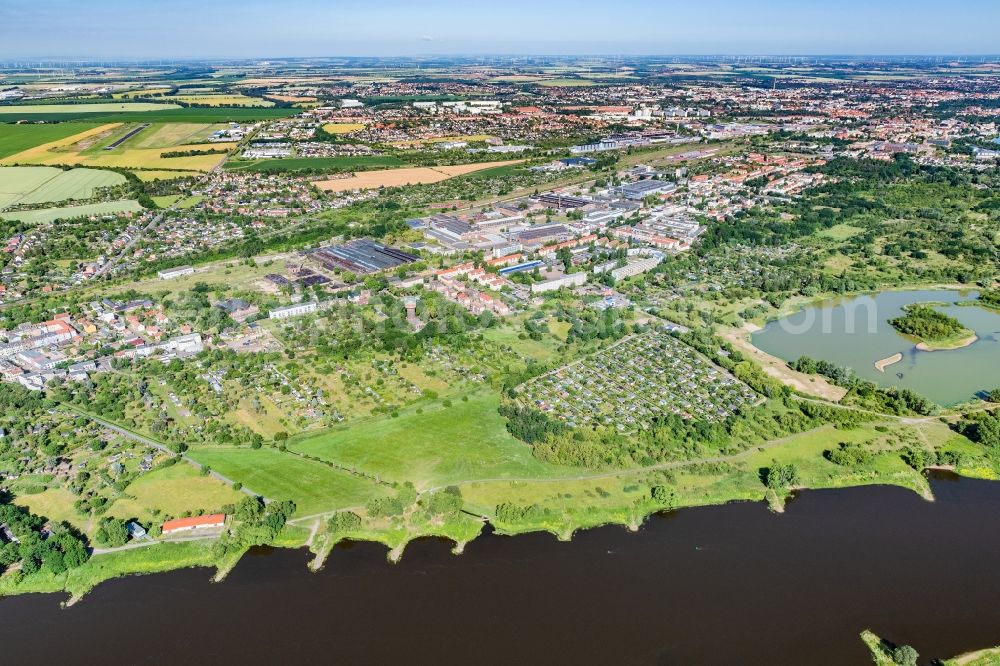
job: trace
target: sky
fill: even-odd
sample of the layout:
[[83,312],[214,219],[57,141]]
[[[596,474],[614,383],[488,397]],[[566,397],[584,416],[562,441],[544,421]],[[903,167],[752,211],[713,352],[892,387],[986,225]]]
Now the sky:
[[702,55],[706,54],[807,55],[884,55],[907,54],[990,55],[1000,53],[1000,0],[631,0],[625,3],[608,0],[167,0],[0,0],[0,61],[21,58],[266,58],[312,56],[385,56],[521,54],[548,55]]

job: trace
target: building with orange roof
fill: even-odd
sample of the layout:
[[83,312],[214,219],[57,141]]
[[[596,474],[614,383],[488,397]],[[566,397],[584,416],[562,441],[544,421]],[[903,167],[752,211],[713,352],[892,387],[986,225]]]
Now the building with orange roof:
[[226,516],[225,514],[211,514],[213,515],[196,516],[165,521],[162,526],[161,531],[163,535],[171,534],[202,529],[215,529],[224,527]]

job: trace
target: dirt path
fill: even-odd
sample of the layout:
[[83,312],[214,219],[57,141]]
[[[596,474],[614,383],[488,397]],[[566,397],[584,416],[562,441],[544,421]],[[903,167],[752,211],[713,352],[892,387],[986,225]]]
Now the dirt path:
[[310,548],[313,544],[321,523],[321,519],[317,518],[312,525],[309,536],[305,543],[305,547]]

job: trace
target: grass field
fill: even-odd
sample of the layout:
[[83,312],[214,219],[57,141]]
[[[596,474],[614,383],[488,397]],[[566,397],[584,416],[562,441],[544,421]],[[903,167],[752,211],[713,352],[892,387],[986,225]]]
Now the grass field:
[[82,530],[87,522],[85,517],[80,515],[74,510],[73,505],[77,498],[68,491],[62,488],[51,488],[41,493],[28,495],[20,495],[15,498],[16,504],[26,507],[34,513],[55,521],[64,521]]
[[362,172],[348,178],[326,180],[315,183],[320,189],[336,192],[343,191],[372,189],[410,185],[434,183],[479,171],[520,163],[522,160],[435,167],[415,167]]
[[337,171],[375,169],[383,167],[392,167],[401,166],[406,163],[394,156],[358,156],[354,157],[343,157],[289,158],[265,160],[253,162],[229,162],[224,166],[228,170],[248,171],[269,173],[290,172],[305,170],[322,170]]
[[74,169],[67,171],[50,167],[0,167],[0,208],[20,204],[54,203],[74,199],[90,198],[96,188],[118,185],[125,182],[125,177],[118,173],[92,169]]
[[[172,148],[188,144],[204,143],[213,132],[227,126],[217,123],[154,123],[123,144],[129,147],[138,148]],[[223,143],[218,145],[219,148],[226,148],[227,144]]]
[[821,237],[839,241],[845,240],[864,232],[864,228],[843,224],[839,224],[819,232],[817,235]]
[[92,125],[80,123],[62,123],[60,124],[0,124],[0,159],[10,156],[40,145],[69,137],[92,128]]
[[197,461],[230,478],[241,481],[248,488],[276,500],[293,500],[297,507],[297,515],[307,515],[349,507],[364,505],[368,500],[387,493],[385,489],[373,482],[330,467],[322,463],[306,460],[293,454],[267,448],[257,450],[229,447],[207,447],[191,451],[190,456]]
[[173,207],[180,209],[186,209],[192,207],[203,200],[205,198],[199,195],[195,196],[186,196],[178,194],[179,195],[169,195],[152,197],[155,204],[161,208]]
[[411,408],[398,417],[380,416],[354,422],[350,426],[294,441],[290,446],[292,450],[335,462],[346,467],[382,476],[386,480],[411,481],[419,488],[481,478],[542,477],[559,472],[558,468],[544,464],[534,458],[530,447],[515,439],[506,431],[504,419],[498,414],[499,397],[491,392],[472,395],[467,402],[455,399],[451,408],[438,405],[426,406],[422,415]]
[[131,212],[136,213],[144,210],[137,201],[131,200],[118,201],[65,207],[48,208],[35,210],[4,213],[0,214],[0,218],[11,220],[19,220],[28,224],[43,224],[59,219],[69,219],[75,217],[123,212]]
[[521,167],[520,165],[514,164],[512,165],[502,166],[478,171],[465,175],[464,178],[472,179],[485,178],[495,178],[508,176]]
[[128,113],[171,110],[181,108],[177,105],[167,103],[163,104],[123,102],[122,103],[64,104],[39,104],[0,106],[0,118],[7,122],[15,120],[29,119],[36,114],[87,114]]
[[156,520],[152,512],[156,508],[163,514],[176,516],[188,511],[216,511],[227,504],[234,504],[242,498],[243,494],[230,488],[216,479],[201,475],[198,469],[188,464],[181,463],[150,472],[141,476],[125,489],[123,498],[115,501],[108,514],[123,519],[136,518],[145,523]]
[[189,171],[175,171],[153,170],[139,170],[134,173],[141,180],[145,182],[151,182],[157,180],[171,180],[191,176],[201,176],[201,172]]
[[357,131],[363,130],[366,125],[359,123],[329,123],[322,126],[322,129],[329,134],[345,134]]
[[253,283],[269,273],[284,271],[286,265],[283,260],[273,261],[267,265],[263,262],[259,265],[249,266],[234,259],[199,265],[196,269],[195,273],[165,282],[155,276],[135,282],[107,286],[107,293],[112,294],[131,289],[153,293],[167,289],[171,292],[178,293],[190,289],[200,282],[210,285],[225,285],[232,288],[251,288]]

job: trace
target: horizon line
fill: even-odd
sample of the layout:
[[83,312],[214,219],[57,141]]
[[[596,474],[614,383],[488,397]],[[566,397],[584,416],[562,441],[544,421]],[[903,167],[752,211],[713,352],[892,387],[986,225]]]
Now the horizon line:
[[610,52],[606,53],[576,53],[554,54],[522,52],[502,53],[440,53],[377,55],[208,55],[182,56],[142,56],[136,57],[84,55],[0,55],[0,65],[18,61],[60,62],[64,61],[134,63],[228,61],[251,61],[268,60],[295,61],[325,59],[343,59],[376,60],[403,59],[407,60],[448,58],[463,59],[532,58],[603,58],[626,59],[675,58],[693,59],[708,58],[819,59],[856,58],[891,59],[1000,59],[1000,53],[840,53],[722,53],[662,53],[628,54]]

